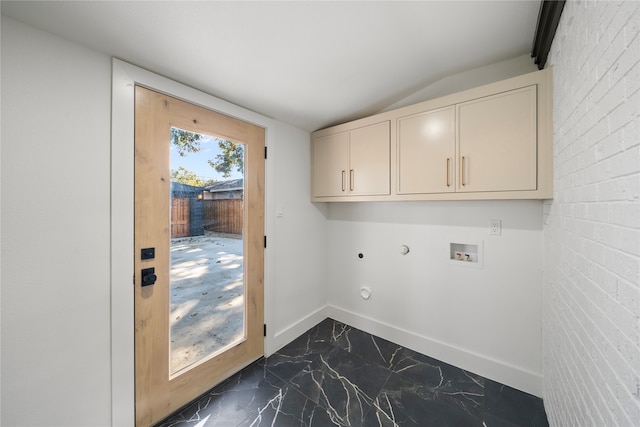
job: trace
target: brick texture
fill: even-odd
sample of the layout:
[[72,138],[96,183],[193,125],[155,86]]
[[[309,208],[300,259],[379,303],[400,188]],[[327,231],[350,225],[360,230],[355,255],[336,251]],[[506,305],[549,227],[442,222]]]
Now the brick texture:
[[555,197],[544,206],[543,365],[545,406],[551,426],[640,426],[640,64],[640,1],[567,1],[549,57],[554,77],[554,145]]

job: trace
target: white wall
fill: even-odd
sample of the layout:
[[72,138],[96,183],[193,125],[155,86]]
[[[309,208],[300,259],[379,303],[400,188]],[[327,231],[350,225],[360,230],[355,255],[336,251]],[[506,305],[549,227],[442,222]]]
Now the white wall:
[[549,57],[554,73],[554,118],[555,198],[545,206],[544,251],[543,360],[545,406],[551,426],[640,426],[640,91],[640,3],[635,1],[595,2],[567,1]]
[[310,134],[285,125],[279,125],[276,136],[277,144],[274,166],[277,189],[269,214],[274,218],[274,231],[269,235],[268,252],[273,250],[274,263],[275,267],[273,301],[269,301],[269,306],[273,308],[273,326],[274,340],[267,350],[271,353],[289,342],[325,318],[327,297],[326,276],[326,205],[310,203]]
[[110,77],[111,63],[109,57],[66,42],[2,17],[2,166],[1,170],[2,222],[1,290],[2,294],[2,426],[26,425],[108,425],[110,418],[110,296],[109,223]]
[[412,94],[386,107],[381,111],[388,111],[407,106],[453,93],[525,74],[538,70],[529,53],[517,57],[447,76],[433,82]]
[[[2,347],[1,370],[2,425],[80,426],[133,425],[133,388],[132,293],[127,291],[131,275],[133,246],[130,224],[133,218],[123,219],[130,205],[132,151],[127,151],[129,133],[110,142],[111,118],[127,116],[126,108],[117,111],[121,80],[114,84],[114,113],[110,114],[112,66],[110,57],[2,17],[2,153],[1,178],[2,236],[1,283]],[[309,134],[232,105],[234,116],[255,118],[266,126],[269,149],[266,189],[266,227],[269,238],[265,269],[265,313],[270,332],[264,347],[270,353],[324,317],[326,304],[324,210],[309,203]],[[164,83],[173,88],[182,86],[155,75],[148,81]],[[276,200],[283,217],[275,219]],[[199,92],[200,99],[213,98]]]
[[[471,201],[467,202],[415,202],[330,204],[328,220],[329,310],[331,316],[428,355],[537,395],[541,395],[541,334],[540,325],[541,295],[542,201]],[[449,262],[449,246],[450,242],[465,243],[484,242],[484,265],[480,270]],[[488,219],[502,219],[502,234],[498,236],[488,235]],[[371,300],[360,298],[360,286],[369,286],[372,291]],[[401,245],[409,245],[410,253],[403,256],[399,250]],[[364,261],[357,259],[358,252],[365,253]]]

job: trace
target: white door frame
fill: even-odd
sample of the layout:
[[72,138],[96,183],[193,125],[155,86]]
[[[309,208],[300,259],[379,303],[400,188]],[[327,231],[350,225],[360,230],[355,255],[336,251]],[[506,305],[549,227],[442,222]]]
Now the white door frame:
[[[274,203],[274,192],[272,188],[274,168],[268,166],[275,157],[275,137],[276,121],[148,71],[114,58],[112,64],[111,155],[111,326],[111,388],[112,426],[135,426],[134,363],[134,295],[133,291],[134,227],[134,86],[138,84],[265,128],[266,134],[265,145],[269,147],[269,159],[265,166],[265,234],[270,235],[274,229],[274,220],[271,207]],[[273,324],[272,302],[273,261],[270,251],[265,251],[264,291],[265,323]],[[273,332],[269,331],[265,340],[265,354],[270,354],[273,344]]]

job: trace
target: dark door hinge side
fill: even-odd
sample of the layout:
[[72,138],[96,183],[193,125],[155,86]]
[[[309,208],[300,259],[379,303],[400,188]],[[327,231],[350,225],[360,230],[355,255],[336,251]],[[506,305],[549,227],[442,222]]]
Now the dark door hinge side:
[[266,250],[267,246],[267,237],[265,234],[264,239],[264,247]]
[[267,154],[268,148],[266,145],[264,148],[264,158],[267,159]]
[[267,335],[267,326],[266,324],[262,325],[264,326],[264,335],[262,336],[266,337]]

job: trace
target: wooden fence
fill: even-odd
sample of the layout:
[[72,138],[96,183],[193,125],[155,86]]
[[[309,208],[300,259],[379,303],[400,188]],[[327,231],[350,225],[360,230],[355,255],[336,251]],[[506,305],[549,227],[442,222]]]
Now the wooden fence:
[[242,234],[243,226],[243,199],[224,199],[220,200],[203,200],[204,204],[204,229],[208,231],[229,233],[236,234]]

